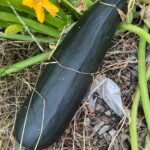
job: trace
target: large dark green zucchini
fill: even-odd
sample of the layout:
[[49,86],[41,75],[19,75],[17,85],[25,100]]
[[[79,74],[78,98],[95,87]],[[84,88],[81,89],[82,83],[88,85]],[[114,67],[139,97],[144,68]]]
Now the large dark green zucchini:
[[[80,105],[93,79],[90,73],[94,73],[98,70],[99,66],[103,59],[106,52],[110,46],[111,40],[115,32],[118,25],[121,21],[120,17],[116,8],[112,6],[104,5],[106,4],[98,2],[88,10],[80,20],[67,35],[63,41],[58,47],[54,56],[54,60],[56,60],[60,63],[51,64],[47,65],[47,66],[41,75],[38,81],[36,89],[37,91],[30,95],[23,105],[18,113],[14,133],[17,141],[21,142],[21,139],[26,116],[27,109],[30,103],[30,96],[31,98],[31,103],[28,114],[24,131],[22,143],[24,146],[33,150],[40,136],[40,140],[38,145],[38,149],[46,148],[52,144],[61,136],[71,120],[76,111]],[[126,0],[105,0],[103,2],[115,5],[122,10],[126,10]],[[44,121],[42,125],[42,120]],[[42,131],[42,134],[39,132]]]

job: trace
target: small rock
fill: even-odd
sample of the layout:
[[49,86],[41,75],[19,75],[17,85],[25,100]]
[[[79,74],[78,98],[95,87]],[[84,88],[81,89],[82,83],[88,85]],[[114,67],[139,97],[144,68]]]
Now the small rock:
[[111,116],[111,112],[109,110],[104,113],[108,116]]
[[109,131],[110,136],[113,138],[115,135],[116,134],[116,130],[112,129],[113,130]]
[[137,57],[136,57],[132,55],[133,56],[129,56],[126,60],[128,62],[130,62],[137,61]]
[[103,120],[105,124],[109,124],[111,121],[111,120],[108,116],[104,115],[103,115],[101,120]]
[[117,118],[113,117],[110,119],[115,122],[117,120],[115,119]]
[[140,125],[140,127],[145,128],[146,128],[146,125],[143,121]]
[[94,129],[94,133],[98,132],[98,131],[104,124],[104,122],[103,121],[99,122],[99,123],[95,125],[93,131]]
[[105,131],[104,136],[106,140],[108,144],[109,143],[111,142],[111,136],[107,133]]
[[101,135],[105,133],[109,128],[109,126],[108,125],[104,125],[99,131],[98,134]]

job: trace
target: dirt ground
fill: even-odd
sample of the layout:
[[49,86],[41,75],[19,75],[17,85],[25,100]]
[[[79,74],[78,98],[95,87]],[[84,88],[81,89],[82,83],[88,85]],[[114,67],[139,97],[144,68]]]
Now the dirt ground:
[[[130,149],[130,141],[128,133],[129,125],[129,120],[124,121],[113,112],[99,96],[95,93],[93,96],[97,98],[95,111],[91,113],[88,108],[88,102],[84,101],[82,105],[74,117],[74,118],[59,141],[51,147],[46,150],[106,150],[110,145],[113,145],[111,149],[118,150],[126,150]],[[16,114],[22,104],[26,100],[27,95],[30,91],[30,87],[34,85],[38,76],[42,71],[44,67],[48,62],[43,62],[45,63],[35,65],[19,72],[5,77],[0,78],[0,146],[2,150],[10,150],[14,149],[17,150],[17,144],[13,136],[13,130],[15,119]],[[106,76],[114,81],[119,86],[121,90],[121,94],[124,107],[130,112],[130,108],[134,92],[137,85],[137,45],[138,39],[134,34],[128,33],[124,33],[126,34],[116,35],[112,42],[112,46],[106,56],[99,70],[100,75]],[[34,55],[41,52],[38,48],[35,43],[31,43],[18,41],[11,41],[0,39],[0,67],[6,66],[25,59]],[[142,134],[144,131],[144,126],[142,114],[139,118],[139,130]],[[47,45],[43,45],[44,49],[48,49]]]

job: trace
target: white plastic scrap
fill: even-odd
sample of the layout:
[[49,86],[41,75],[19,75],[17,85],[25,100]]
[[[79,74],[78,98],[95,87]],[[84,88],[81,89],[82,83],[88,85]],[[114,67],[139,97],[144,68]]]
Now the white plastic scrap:
[[99,75],[97,75],[91,86],[90,91],[89,91],[87,99],[89,103],[89,108],[91,112],[93,112],[95,108],[96,99],[93,99],[93,95],[96,91],[99,95],[101,99],[102,98],[107,104],[118,116],[123,117],[124,115],[124,111],[122,103],[121,94],[120,89],[117,84],[112,81],[111,79],[104,77],[103,78]]

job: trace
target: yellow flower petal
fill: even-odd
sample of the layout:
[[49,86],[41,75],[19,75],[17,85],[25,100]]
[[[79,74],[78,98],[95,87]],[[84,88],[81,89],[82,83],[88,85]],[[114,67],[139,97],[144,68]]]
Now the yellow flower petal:
[[58,11],[59,13],[59,10],[57,6],[56,6],[48,0],[41,0],[41,2],[44,8],[53,16],[55,16]]
[[42,8],[42,6],[36,3],[33,7],[36,13],[36,15],[38,19],[39,22],[43,23],[45,18],[44,12],[44,8]]
[[57,15],[56,14],[59,10],[60,9],[48,0],[23,0],[22,3],[22,4],[26,6],[34,9],[36,13],[36,15],[38,19],[38,22],[39,20],[42,24],[44,21],[45,17],[44,13],[44,9],[45,9],[53,16]]
[[35,6],[35,1],[33,0],[23,0],[22,3],[23,5],[28,7],[33,8],[34,4]]

